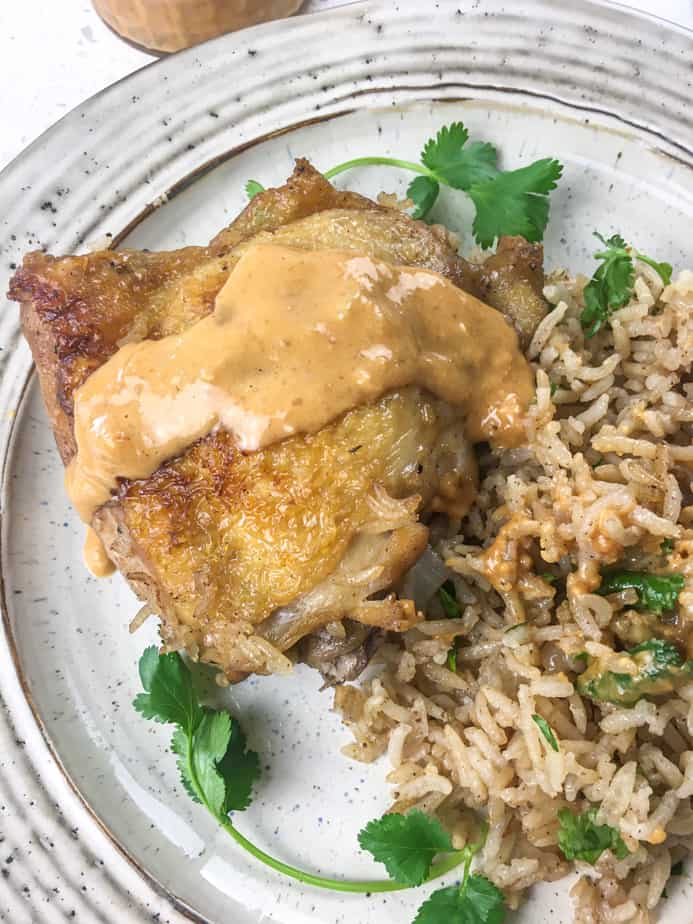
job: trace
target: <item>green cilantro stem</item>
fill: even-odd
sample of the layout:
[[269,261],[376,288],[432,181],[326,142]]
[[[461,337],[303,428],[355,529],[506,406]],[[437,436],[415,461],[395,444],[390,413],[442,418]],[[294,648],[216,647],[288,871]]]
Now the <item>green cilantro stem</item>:
[[[474,204],[475,216],[472,231],[477,243],[488,249],[500,235],[521,235],[531,242],[541,240],[549,218],[548,195],[556,186],[562,174],[563,166],[553,158],[546,158],[512,171],[500,171],[497,166],[498,152],[489,142],[469,141],[469,130],[459,121],[441,128],[435,136],[427,141],[421,153],[421,163],[385,156],[374,155],[347,160],[322,173],[327,180],[353,168],[380,165],[402,169],[418,174],[407,186],[406,194],[413,207],[411,217],[418,220],[426,219],[437,200],[442,185],[466,192]],[[254,179],[245,184],[249,200],[265,188]]]
[[[208,708],[199,703],[191,672],[178,653],[159,655],[153,646],[145,650],[140,660],[139,671],[144,690],[134,701],[135,709],[146,718],[177,726],[170,748],[177,755],[182,784],[189,795],[206,809],[215,820],[240,847],[256,859],[277,872],[307,885],[333,891],[362,894],[401,891],[438,879],[465,862],[482,844],[455,851],[449,836],[438,821],[414,810],[405,816],[389,815],[369,823],[359,836],[359,845],[387,867],[391,880],[354,881],[320,876],[285,863],[262,850],[237,830],[229,816],[231,811],[243,811],[250,803],[253,782],[259,771],[257,755],[246,749],[245,737],[238,723],[227,711]],[[434,856],[445,857],[432,866]]]
[[[292,866],[281,861],[260,849],[237,830],[227,816],[218,814],[210,805],[204,789],[199,780],[194,759],[194,740],[192,735],[187,735],[187,759],[190,770],[190,781],[194,792],[200,802],[238,845],[259,861],[278,872],[305,884],[324,889],[349,893],[378,893],[407,890],[413,887],[390,880],[356,881],[343,880],[320,876]],[[465,861],[465,876],[473,853],[468,847],[450,854],[446,859],[433,866],[426,882],[438,879],[458,866],[461,862]]]
[[323,173],[324,177],[328,180],[337,175],[353,168],[357,167],[373,165],[383,165],[396,167],[418,173],[419,174],[434,177],[433,172],[420,164],[403,160],[382,156],[368,156],[350,160],[340,164]]
[[[255,845],[237,830],[227,816],[220,815],[212,809],[206,797],[205,792],[199,781],[193,758],[193,737],[188,735],[187,756],[192,787],[198,799],[227,833],[232,837],[235,842],[256,859],[278,872],[305,884],[334,891],[357,893],[382,892],[402,890],[411,887],[394,882],[381,880],[360,882],[343,881],[319,876],[286,864],[268,854]],[[435,869],[430,878],[436,878],[460,863],[464,857],[455,855],[441,865],[445,869]]]
[[635,280],[634,258],[652,267],[659,275],[664,285],[671,283],[672,265],[658,261],[629,247],[623,237],[619,233],[607,238],[595,231],[595,235],[606,247],[594,254],[595,259],[602,261],[585,287],[583,294],[585,306],[580,319],[587,338],[594,336],[610,318],[613,313],[626,305],[633,296]]
[[466,891],[470,874],[472,861],[477,852],[481,850],[486,840],[488,827],[485,823],[482,837],[480,841],[468,845],[460,851],[464,865],[463,876],[459,888],[460,895],[464,895]]
[[[380,892],[400,890],[408,887],[391,881],[355,882],[336,880],[315,875],[284,863],[268,854],[256,846],[237,830],[228,818],[215,812],[209,804],[203,788],[200,784],[193,760],[193,737],[188,735],[187,755],[192,787],[196,796],[217,822],[233,839],[237,844],[254,857],[277,872],[306,884],[335,891],[352,892]],[[461,861],[456,857],[454,866]]]
[[[348,893],[380,893],[407,890],[415,887],[391,881],[380,880],[368,881],[354,881],[334,879],[316,875],[286,864],[267,854],[242,835],[233,825],[229,819],[216,819],[236,843],[257,859],[278,872],[303,883],[319,888]],[[466,850],[461,850],[452,854],[445,860],[433,866],[425,882],[431,882],[445,875],[466,860]]]
[[463,894],[466,890],[471,868],[471,865],[475,851],[467,849],[463,852],[466,854],[464,858],[464,868],[463,877],[460,886],[460,893]]
[[485,844],[488,832],[488,823],[484,822],[482,833],[480,840],[467,845],[460,851],[464,865],[463,877],[461,881],[459,890],[461,895],[466,891],[470,873],[472,861],[475,855],[482,849]]

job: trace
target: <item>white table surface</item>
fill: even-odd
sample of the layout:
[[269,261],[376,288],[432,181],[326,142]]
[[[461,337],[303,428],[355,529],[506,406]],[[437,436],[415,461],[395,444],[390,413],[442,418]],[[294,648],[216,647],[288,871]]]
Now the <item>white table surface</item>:
[[[103,24],[87,0],[0,0],[0,98],[3,104],[3,129],[0,133],[0,169],[21,152],[26,145],[73,107],[99,90],[154,59],[121,41]],[[634,0],[630,5],[693,28],[693,0]],[[345,0],[307,0],[302,9],[311,12],[342,4]],[[514,0],[516,8],[521,8],[522,0]]]

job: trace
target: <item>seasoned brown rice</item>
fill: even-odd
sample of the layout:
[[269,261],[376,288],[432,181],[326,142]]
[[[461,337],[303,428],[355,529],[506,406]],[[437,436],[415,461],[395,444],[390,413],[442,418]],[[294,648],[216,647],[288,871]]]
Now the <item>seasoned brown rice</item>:
[[[385,755],[394,792],[393,812],[416,807],[439,815],[460,847],[478,831],[478,814],[488,817],[489,831],[481,861],[482,871],[504,890],[512,908],[535,882],[563,877],[572,869],[557,846],[558,810],[598,807],[598,821],[617,827],[630,854],[622,861],[606,850],[594,866],[577,861],[580,878],[572,890],[577,924],[651,921],[673,866],[693,845],[693,679],[667,695],[641,699],[629,708],[594,701],[576,692],[580,652],[605,664],[617,656],[624,619],[636,619],[633,590],[607,597],[597,594],[602,566],[624,561],[632,568],[661,567],[661,540],[674,541],[666,568],[686,576],[678,607],[679,627],[693,622],[693,383],[689,380],[693,353],[693,273],[685,271],[666,289],[651,267],[638,263],[634,297],[593,340],[585,340],[579,318],[585,281],[555,272],[544,291],[552,307],[526,350],[535,370],[537,390],[527,427],[528,444],[516,450],[481,454],[481,486],[474,506],[456,536],[433,543],[453,577],[462,617],[449,621],[434,599],[426,622],[381,649],[373,677],[362,685],[337,688],[336,705],[356,740],[344,749],[349,757],[370,762]],[[537,714],[550,723],[560,748],[554,752],[531,716]],[[456,672],[446,665],[455,636],[458,646]],[[541,574],[550,570],[557,583],[549,583]]]

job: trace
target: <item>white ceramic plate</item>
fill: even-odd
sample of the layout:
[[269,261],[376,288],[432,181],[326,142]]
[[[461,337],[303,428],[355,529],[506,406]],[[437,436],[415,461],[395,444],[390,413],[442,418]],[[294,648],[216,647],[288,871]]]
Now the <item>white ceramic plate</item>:
[[[383,152],[414,159],[425,139],[443,123],[462,118],[475,136],[496,142],[509,166],[552,154],[566,165],[547,235],[547,263],[587,269],[593,229],[620,230],[646,250],[679,265],[693,265],[693,126],[690,107],[691,34],[667,24],[580,0],[558,6],[548,0],[524,0],[522,16],[497,0],[435,3],[364,3],[227,37],[148,67],[84,104],[43,136],[0,176],[0,247],[5,273],[31,248],[68,253],[108,234],[128,246],[165,248],[206,241],[244,205],[243,183],[251,176],[269,185],[283,180],[297,155],[307,155],[322,169],[353,156]],[[0,646],[0,760],[0,917],[13,923],[62,921],[71,912],[85,922],[203,921],[234,922],[408,924],[426,891],[370,899],[317,892],[275,877],[241,853],[181,791],[168,747],[168,732],[135,716],[130,704],[138,686],[136,660],[155,634],[153,625],[130,637],[126,627],[138,605],[119,577],[99,583],[87,575],[81,561],[82,529],[65,499],[59,462],[12,304],[0,314],[0,443],[3,455],[2,560],[4,634]],[[237,821],[259,844],[292,863],[351,876],[373,876],[373,865],[355,850],[357,830],[386,807],[385,767],[352,765],[338,753],[347,738],[314,674],[299,668],[292,678],[249,680],[228,696],[267,767],[254,806]],[[566,887],[561,884],[538,888],[516,921],[554,922],[570,920]],[[367,193],[404,190],[408,177],[382,167],[346,174],[340,182]],[[470,218],[459,196],[446,192],[436,216],[464,232]],[[686,879],[671,888],[662,921],[688,922]]]

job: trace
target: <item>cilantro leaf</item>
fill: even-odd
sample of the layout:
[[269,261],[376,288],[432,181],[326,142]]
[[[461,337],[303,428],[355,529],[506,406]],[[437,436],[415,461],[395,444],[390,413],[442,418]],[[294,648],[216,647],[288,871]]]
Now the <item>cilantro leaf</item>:
[[453,643],[448,652],[447,657],[447,665],[448,669],[455,673],[457,672],[457,647],[455,643]]
[[421,154],[421,162],[431,170],[444,172],[446,165],[453,164],[457,161],[460,152],[469,138],[469,132],[462,122],[455,122],[440,128],[435,137],[427,140]]
[[594,236],[604,244],[606,248],[611,251],[627,249],[627,244],[624,238],[617,233],[613,234],[610,238],[606,238],[600,233],[595,231]]
[[525,167],[499,174],[493,179],[471,186],[468,192],[476,207],[476,214],[473,225],[475,240],[484,248],[489,248],[500,235],[521,235],[531,242],[540,241],[548,221],[549,211],[548,193],[555,188],[562,173],[562,166],[557,160],[546,158],[535,162]]
[[[442,184],[467,192],[477,207],[473,230],[476,241],[487,249],[500,235],[521,235],[531,242],[541,240],[548,220],[549,211],[548,196],[562,174],[563,167],[556,159],[546,158],[514,171],[500,172],[497,165],[498,152],[491,143],[480,141],[469,141],[469,132],[462,122],[455,122],[442,128],[424,144],[420,163],[382,155],[373,155],[349,159],[325,171],[323,175],[327,181],[344,172],[359,167],[383,165],[415,172],[418,176],[409,184],[407,194],[414,204],[413,218],[424,219],[436,202]],[[245,186],[249,199],[265,188],[256,181],[251,179]]]
[[[584,290],[583,294],[585,307],[581,315],[581,322],[587,338],[592,337],[610,317],[612,313],[627,304],[631,299],[634,287],[635,271],[632,255],[625,240],[617,233],[607,239],[595,231],[595,236],[605,245],[605,249],[596,253],[594,258],[602,261]],[[659,262],[639,252],[633,252],[637,259],[651,266],[657,271],[666,286],[671,282],[672,266],[665,262]]]
[[133,701],[133,705],[136,711],[145,718],[162,723],[166,723],[167,719],[161,719],[157,711],[153,706],[151,702],[151,697],[149,693],[141,693],[136,695]]
[[[469,876],[466,886],[465,898],[469,908],[465,909],[468,922],[476,922],[477,918],[481,924],[501,924],[505,917],[506,911],[504,895],[498,888],[483,875],[476,874]],[[465,921],[464,915],[461,920]]]
[[652,258],[640,253],[636,253],[637,259],[651,266],[660,276],[665,285],[670,285],[673,269],[672,265],[666,262],[657,262]]
[[612,569],[605,572],[602,577],[602,582],[597,592],[602,595],[620,592],[626,589],[635,589],[638,596],[638,602],[634,608],[658,614],[675,609],[680,591],[683,589],[685,581],[682,574],[676,573],[659,575],[632,571]]
[[485,182],[497,176],[497,152],[494,146],[488,143],[476,142],[467,145],[469,134],[462,122],[455,122],[448,126],[444,126],[439,130],[435,139],[429,139],[422,152],[421,161],[439,179],[451,187],[466,191],[473,185]]
[[578,816],[567,809],[559,810],[558,815],[559,823],[558,840],[559,846],[567,860],[582,860],[591,864],[595,864],[605,849],[610,849],[620,861],[628,856],[629,852],[618,830],[606,824],[600,825],[596,824],[597,807],[594,806]]
[[264,191],[265,187],[257,181],[251,179],[246,183],[245,187],[245,191],[247,196],[250,201],[259,193]]
[[602,261],[585,288],[583,294],[585,306],[580,319],[587,338],[594,336],[614,311],[624,306],[630,301],[633,291],[635,272],[632,259],[624,240],[618,233],[607,239],[595,231],[595,235],[607,248],[594,254],[595,258]]
[[424,882],[428,875],[435,856],[440,853],[451,852],[453,848],[450,837],[439,822],[418,810],[414,810],[405,815],[390,814],[370,822],[360,833],[358,839],[362,849],[369,852],[378,861],[384,864],[391,878],[402,884],[417,886]]
[[660,546],[660,550],[661,554],[665,555],[669,555],[674,549],[674,540],[670,538],[665,538],[662,542]]
[[245,736],[237,719],[231,719],[230,739],[226,752],[218,763],[217,768],[224,781],[226,791],[223,809],[223,814],[227,815],[231,811],[242,811],[249,807],[252,800],[252,792],[253,786],[260,776],[260,764],[258,755],[253,751],[247,749]]
[[455,586],[453,580],[447,579],[437,592],[438,598],[444,610],[447,617],[451,619],[459,618],[461,614],[460,608],[457,599]]
[[559,752],[559,746],[554,733],[549,723],[541,716],[537,714],[533,714],[532,719],[538,727],[541,733],[550,746],[555,752]]
[[247,749],[245,737],[238,722],[227,711],[204,708],[199,704],[189,668],[176,652],[160,656],[154,647],[145,650],[140,660],[140,676],[147,692],[138,695],[134,702],[135,709],[147,718],[178,725],[172,739],[171,748],[176,755],[182,783],[189,795],[197,802],[203,801],[216,818],[223,818],[232,810],[243,810],[250,804],[253,784],[259,775],[259,760],[257,754]]
[[186,734],[192,734],[202,717],[202,710],[198,703],[192,680],[192,675],[179,654],[175,652],[159,655],[155,666],[148,648],[140,660],[140,671],[149,685],[149,692],[137,696],[134,702],[135,709],[147,718],[163,723],[173,723],[181,726]]
[[224,778],[217,768],[217,762],[223,760],[231,735],[231,719],[227,712],[205,710],[203,717],[194,735],[192,751],[194,770],[208,808],[215,816],[220,817],[226,800],[226,787]]
[[139,661],[138,668],[140,679],[143,687],[146,692],[151,692],[152,682],[158,666],[159,657],[159,653],[156,646],[149,646],[143,653]]
[[171,745],[171,750],[177,757],[177,767],[179,771],[181,783],[187,793],[194,802],[201,804],[201,799],[197,793],[194,778],[194,773],[190,758],[189,741],[188,736],[179,726],[172,736]]
[[437,199],[440,189],[439,183],[431,177],[424,175],[420,175],[413,180],[409,185],[407,189],[407,197],[413,201],[415,207],[412,216],[415,219],[423,219],[427,216]]
[[453,886],[437,890],[421,905],[413,924],[503,924],[507,911],[503,893],[483,875],[469,875],[462,887]]
[[468,144],[462,152],[459,161],[448,182],[452,187],[467,191],[470,187],[492,179],[499,175],[497,164],[498,153],[496,148],[488,142],[475,141]]

